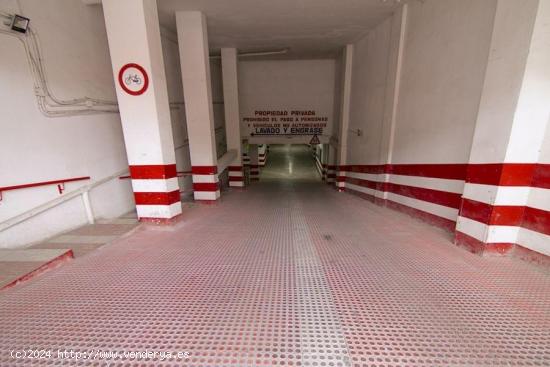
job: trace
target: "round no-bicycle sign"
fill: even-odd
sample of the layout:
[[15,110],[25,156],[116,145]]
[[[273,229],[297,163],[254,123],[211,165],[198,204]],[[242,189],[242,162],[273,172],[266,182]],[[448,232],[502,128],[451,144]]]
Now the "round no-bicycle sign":
[[134,63],[128,63],[121,67],[118,76],[118,80],[119,84],[124,91],[129,94],[135,96],[143,94],[147,90],[149,83],[149,78],[147,73],[143,67],[138,64]]

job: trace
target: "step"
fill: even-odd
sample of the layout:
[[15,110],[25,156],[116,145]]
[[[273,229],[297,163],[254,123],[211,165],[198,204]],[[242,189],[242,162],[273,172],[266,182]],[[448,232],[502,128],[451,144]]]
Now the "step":
[[76,259],[83,256],[123,236],[133,230],[139,224],[136,219],[116,219],[94,224],[89,224],[49,239],[31,247],[35,249],[50,249],[71,248]]
[[66,262],[73,259],[73,253],[71,249],[64,248],[62,249],[0,249],[0,291],[10,288],[16,285],[34,278],[46,272],[51,269],[57,268]]

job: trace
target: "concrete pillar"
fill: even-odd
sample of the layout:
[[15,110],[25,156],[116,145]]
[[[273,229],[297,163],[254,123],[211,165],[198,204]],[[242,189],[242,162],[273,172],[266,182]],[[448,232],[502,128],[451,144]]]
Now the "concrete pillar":
[[244,187],[244,174],[242,160],[242,147],[240,128],[240,114],[238,92],[238,70],[237,72],[238,57],[236,48],[221,48],[222,71],[224,102],[227,150],[235,150],[237,154],[235,158],[229,165],[229,187]]
[[103,8],[114,78],[130,172],[138,216],[141,221],[166,222],[181,214],[181,206],[170,117],[169,105],[156,2],[155,0],[103,0]]
[[208,41],[206,23],[206,19],[203,13],[196,11],[187,11],[185,12],[176,12],[176,20],[186,115],[186,119],[192,170],[193,187],[195,200],[202,201],[211,201],[216,200],[220,197],[220,193],[217,166],[217,159],[210,73]]
[[[406,36],[407,22],[408,4],[406,3],[396,9],[392,18],[391,25],[388,72],[386,80],[387,84],[385,92],[384,111],[382,126],[382,132],[380,145],[379,164],[384,167],[384,187],[389,184],[390,175],[389,168],[393,161],[394,140],[395,134],[401,77],[403,58]],[[388,197],[388,190],[374,190],[374,202],[383,205],[385,204]]]
[[[550,116],[550,2],[533,0],[518,2],[511,0],[498,0],[490,51],[469,162],[466,181],[457,223],[455,243],[476,252],[506,253],[522,241],[521,234],[531,237],[524,243],[540,244],[540,250],[536,244],[532,250],[541,251],[549,238],[542,233],[524,230],[525,211],[533,212],[528,202],[529,192],[537,189],[535,178],[539,156]],[[543,204],[539,202],[531,205]]]
[[329,153],[330,145],[328,144],[323,144],[322,147],[321,161],[322,167],[322,180],[326,182],[327,178],[328,164]]
[[249,153],[248,153],[250,161],[250,180],[253,181],[258,181],[259,179],[259,153],[258,145],[254,144],[250,144],[249,147]]
[[[250,166],[250,160],[249,151],[245,151],[243,146],[242,160],[243,162],[243,167]],[[248,150],[250,149],[248,145]]]
[[336,166],[337,158],[337,148],[331,145],[328,145],[327,153],[327,168],[326,183],[332,186],[335,185],[336,180],[337,164]]
[[347,163],[347,147],[350,113],[350,108],[352,73],[353,45],[349,44],[344,48],[343,61],[342,94],[341,101],[341,116],[339,136],[339,147],[337,157],[338,173],[336,179],[336,186],[341,192],[345,187],[345,172],[344,167]]

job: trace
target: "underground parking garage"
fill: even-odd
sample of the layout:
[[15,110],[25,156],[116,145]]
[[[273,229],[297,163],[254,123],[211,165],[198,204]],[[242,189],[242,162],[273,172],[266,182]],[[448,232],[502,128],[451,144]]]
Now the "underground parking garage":
[[0,366],[396,366],[548,366],[550,357],[550,0],[307,0],[301,1],[123,0],[0,0],[0,105],[2,109],[0,156]]

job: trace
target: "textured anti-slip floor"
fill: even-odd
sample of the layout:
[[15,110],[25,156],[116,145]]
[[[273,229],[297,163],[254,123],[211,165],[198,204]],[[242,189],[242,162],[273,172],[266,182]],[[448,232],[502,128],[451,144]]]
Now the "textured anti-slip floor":
[[171,227],[142,227],[131,235],[36,279],[0,295],[0,365],[173,366],[550,366],[550,275],[527,264],[508,258],[482,258],[453,246],[445,233],[390,210],[382,208],[345,193],[339,193],[318,181],[308,147],[272,147],[267,167],[262,174],[261,181],[242,191],[229,192],[218,205],[187,207],[182,221]]

